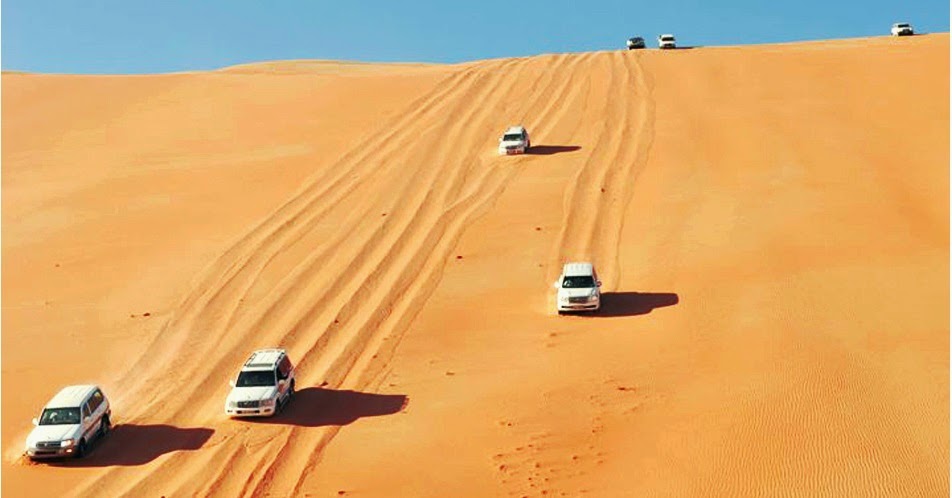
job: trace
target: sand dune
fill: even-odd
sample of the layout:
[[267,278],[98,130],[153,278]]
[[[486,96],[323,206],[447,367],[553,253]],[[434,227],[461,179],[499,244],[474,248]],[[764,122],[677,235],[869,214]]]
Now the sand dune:
[[[3,74],[3,494],[22,496],[561,496],[948,495],[949,37],[941,34],[899,40],[888,38],[675,51],[604,52],[483,61],[457,65],[384,65],[299,61],[245,65],[207,73],[119,77]],[[101,383],[114,402],[117,430],[84,461],[34,466],[18,458],[30,419],[59,385],[89,381]],[[233,421],[221,415],[228,379],[251,349],[285,346],[299,365],[299,396],[288,412],[270,421]],[[594,260],[604,283],[605,309],[596,316],[555,316],[549,287],[564,260]],[[494,145],[499,131],[517,122],[529,127],[535,151],[525,156],[498,157]]]

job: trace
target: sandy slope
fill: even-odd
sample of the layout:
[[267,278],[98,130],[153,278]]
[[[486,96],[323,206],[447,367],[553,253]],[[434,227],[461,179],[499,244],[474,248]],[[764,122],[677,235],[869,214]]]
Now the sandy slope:
[[[174,496],[487,496],[777,495],[926,496],[948,494],[949,36],[932,35],[752,47],[552,55],[447,66],[379,66],[298,62],[244,66],[215,73],[113,78],[3,75],[3,495]],[[100,381],[113,396],[119,429],[84,462],[57,466],[28,465],[16,459],[30,417],[61,383]],[[250,349],[279,343],[299,360],[299,397],[285,416],[262,422],[228,421],[220,415],[227,379]],[[605,309],[597,316],[557,317],[547,288],[565,259],[592,259],[606,284]],[[537,153],[507,158],[494,155],[496,134],[513,122],[529,126]]]

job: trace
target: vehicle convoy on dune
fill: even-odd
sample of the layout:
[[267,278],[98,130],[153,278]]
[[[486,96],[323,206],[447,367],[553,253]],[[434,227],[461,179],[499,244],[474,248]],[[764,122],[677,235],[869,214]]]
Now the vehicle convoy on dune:
[[281,411],[293,398],[295,386],[295,369],[284,349],[271,348],[254,351],[243,365],[236,379],[230,381],[232,389],[225,402],[225,413],[231,417],[264,416],[271,416]]
[[68,457],[82,458],[86,454],[90,444],[109,433],[111,426],[111,409],[108,401],[100,388],[94,385],[76,385],[63,388],[46,404],[39,417],[33,419],[34,428],[26,439],[25,453],[31,460]]
[[[90,444],[109,433],[111,426],[111,404],[97,385],[77,385],[65,387],[46,404],[39,417],[33,419],[34,428],[26,438],[25,455],[32,460],[68,457],[81,458],[86,454]],[[242,367],[236,378],[230,382],[232,389],[225,402],[225,414],[232,417],[271,416],[280,412],[292,400],[295,390],[295,368],[284,349],[272,348],[254,351]]]
[[[690,496],[707,492],[732,496],[836,490],[839,496],[948,496],[947,399],[948,339],[946,241],[948,33],[887,36],[885,17],[870,38],[688,50],[705,40],[679,28],[680,43],[633,52],[615,45],[636,31],[615,34],[604,51],[442,64],[378,66],[308,62],[190,74],[108,77],[4,74],[4,135],[10,229],[4,251],[8,401],[3,496],[564,496]],[[890,113],[861,113],[870,102],[889,102]],[[916,78],[882,78],[885,67]]]
[[503,135],[499,140],[498,151],[500,155],[526,154],[531,146],[529,135],[524,126],[512,126],[505,131]]
[[598,311],[600,307],[600,289],[601,283],[598,278],[592,263],[586,262],[571,262],[564,265],[562,272],[554,286],[557,290],[557,300],[556,307],[559,314],[570,311]]
[[908,23],[896,23],[892,25],[890,32],[892,36],[909,36],[914,35],[914,31],[912,26]]

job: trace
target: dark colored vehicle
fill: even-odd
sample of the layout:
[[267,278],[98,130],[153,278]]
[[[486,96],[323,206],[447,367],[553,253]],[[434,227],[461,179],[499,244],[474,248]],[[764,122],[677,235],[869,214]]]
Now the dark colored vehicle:
[[632,37],[627,40],[627,46],[628,50],[645,48],[645,40],[641,37]]

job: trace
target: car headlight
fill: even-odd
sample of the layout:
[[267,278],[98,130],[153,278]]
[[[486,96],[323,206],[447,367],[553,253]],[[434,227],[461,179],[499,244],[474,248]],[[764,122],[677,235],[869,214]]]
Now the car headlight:
[[68,447],[73,445],[74,443],[74,439],[68,439],[61,441],[60,444],[61,447]]
[[237,402],[235,401],[228,401],[227,403],[227,407],[230,408],[237,408]]
[[261,407],[269,407],[274,405],[274,399],[265,399],[260,402]]

